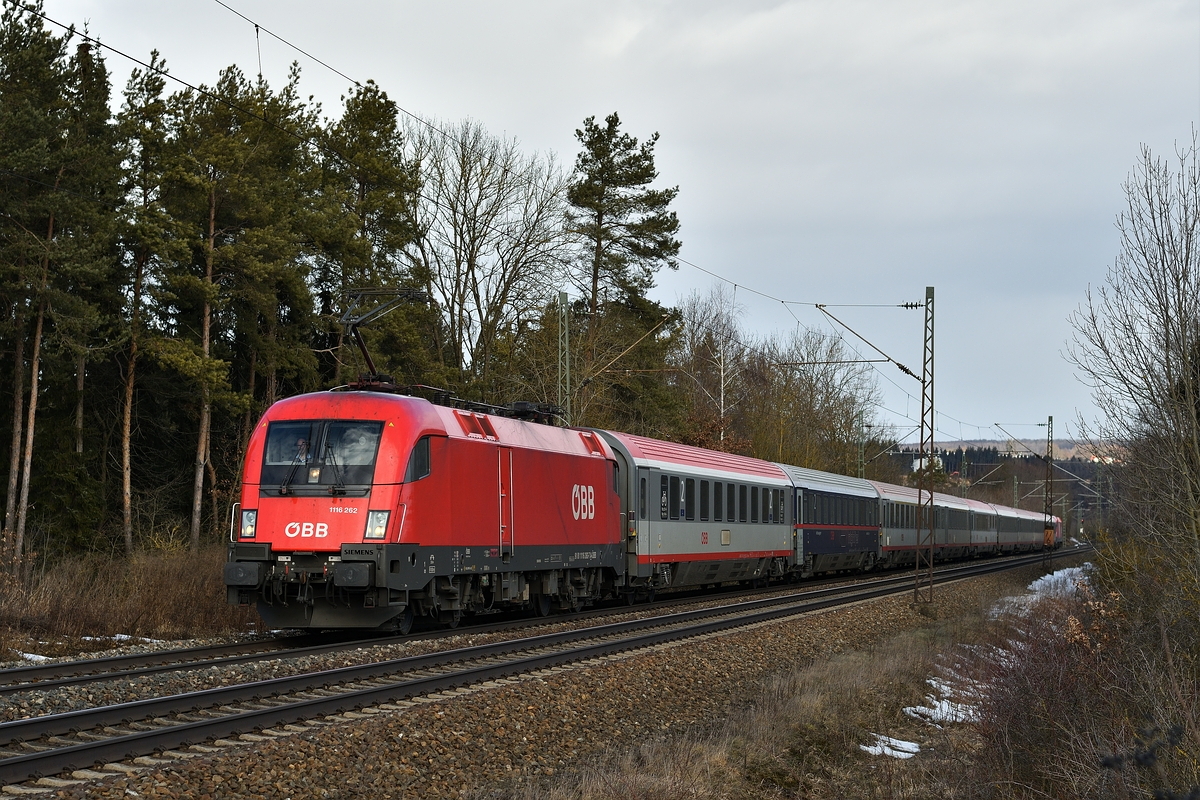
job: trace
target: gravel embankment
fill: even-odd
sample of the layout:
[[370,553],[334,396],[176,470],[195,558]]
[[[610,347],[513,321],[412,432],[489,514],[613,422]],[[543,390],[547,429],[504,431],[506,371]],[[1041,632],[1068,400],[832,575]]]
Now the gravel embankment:
[[[14,693],[0,699],[0,722],[202,690],[349,666],[402,658],[641,617],[662,614],[664,609],[634,609],[619,608],[601,618],[574,620],[569,617],[530,629],[518,629],[489,633],[476,633],[465,627],[459,635],[429,639],[422,639],[298,657],[283,655],[257,661],[159,673]],[[768,594],[739,598],[715,598],[685,606],[688,610],[739,602]],[[102,654],[88,654],[86,658],[169,649],[159,646],[139,645]],[[215,640],[171,643],[177,648],[222,643]]]
[[[899,631],[918,627],[930,621],[909,608],[908,594],[784,621],[570,669],[552,671],[497,687],[469,690],[459,696],[302,726],[287,736],[252,737],[262,741],[225,747],[215,752],[148,767],[141,772],[59,789],[54,795],[65,798],[119,798],[140,797],[203,798],[233,797],[344,798],[457,797],[555,774],[609,748],[619,748],[690,725],[720,720],[732,706],[754,695],[766,676],[838,652],[861,649]],[[978,609],[983,601],[1012,588],[1022,572],[938,587],[939,616],[950,617]]]

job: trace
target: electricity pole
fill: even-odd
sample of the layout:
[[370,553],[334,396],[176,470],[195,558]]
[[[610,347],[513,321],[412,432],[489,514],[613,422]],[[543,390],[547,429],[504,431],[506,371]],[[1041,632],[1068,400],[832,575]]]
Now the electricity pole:
[[1046,465],[1045,480],[1044,513],[1045,517],[1044,526],[1044,538],[1043,545],[1045,556],[1044,562],[1048,564],[1054,543],[1053,504],[1053,488],[1054,484],[1053,465],[1053,416],[1048,416],[1047,429]]
[[559,407],[563,409],[563,419],[567,427],[571,425],[570,359],[569,336],[569,304],[567,292],[560,292],[558,298],[558,324],[559,328],[558,345],[558,387],[557,398]]
[[932,605],[933,601],[933,570],[935,539],[935,516],[933,492],[933,464],[935,419],[934,410],[934,286],[926,287],[922,376],[921,374],[922,402],[920,444],[921,469],[918,480],[918,503],[916,512],[917,542],[915,565],[914,602]]

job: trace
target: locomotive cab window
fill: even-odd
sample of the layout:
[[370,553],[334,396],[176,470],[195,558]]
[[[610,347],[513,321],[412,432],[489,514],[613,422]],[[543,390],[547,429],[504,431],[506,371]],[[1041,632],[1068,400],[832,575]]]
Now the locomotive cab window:
[[404,477],[404,482],[409,483],[417,481],[428,476],[431,471],[430,446],[430,436],[420,438],[414,446],[409,459]]

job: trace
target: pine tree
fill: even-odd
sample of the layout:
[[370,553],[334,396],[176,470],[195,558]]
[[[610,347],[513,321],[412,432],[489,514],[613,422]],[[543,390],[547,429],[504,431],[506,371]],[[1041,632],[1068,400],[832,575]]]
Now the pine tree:
[[[183,92],[171,98],[180,168],[172,171],[167,208],[186,227],[191,256],[165,276],[171,296],[172,335],[161,342],[156,355],[199,391],[198,404],[194,408],[197,432],[193,469],[190,539],[193,548],[199,547],[206,477],[214,525],[219,518],[219,477],[215,454],[228,460],[219,466],[229,479],[238,473],[240,457],[238,419],[244,415],[251,400],[261,394],[266,405],[283,393],[281,382],[299,390],[316,388],[316,362],[309,344],[312,327],[312,300],[307,281],[313,250],[311,238],[312,196],[319,189],[311,142],[316,126],[315,112],[297,97],[298,71],[294,68],[284,89],[274,94],[262,80],[252,85],[233,67],[225,70],[212,90]],[[222,437],[220,448],[212,447],[214,433]],[[233,382],[240,374],[245,379],[239,390]],[[259,375],[265,380],[261,391],[255,380]]]
[[333,356],[329,374],[334,385],[342,383],[344,331],[335,321],[347,288],[363,286],[398,289],[412,281],[402,253],[418,234],[412,207],[420,187],[416,166],[406,158],[404,136],[397,119],[398,108],[374,82],[369,81],[344,98],[342,118],[331,122],[324,133],[322,210],[314,236],[321,245],[322,253],[315,283],[321,299],[320,312]]
[[126,156],[124,175],[127,223],[122,236],[126,259],[129,303],[124,316],[127,326],[127,349],[122,379],[121,458],[121,529],[126,554],[133,552],[133,424],[139,360],[148,335],[154,334],[146,303],[147,286],[161,285],[166,265],[184,258],[186,249],[178,223],[165,208],[163,195],[167,173],[172,167],[164,76],[165,65],[156,50],[151,55],[149,68],[134,70],[126,87],[125,101],[119,116],[120,133]]
[[[66,109],[66,41],[47,32],[33,13],[27,14],[19,7],[6,5],[0,18],[0,258],[0,289],[5,309],[1,331],[12,348],[12,425],[4,525],[4,557],[15,569],[22,549],[28,493],[23,503],[17,502],[22,489],[22,478],[31,468],[26,443],[32,439],[27,420],[37,412],[27,413],[25,403],[29,325],[37,319],[33,376],[37,376],[36,360],[40,359],[41,329],[45,322],[40,298],[48,276],[49,256],[54,239],[52,222],[59,195],[58,152],[63,146]],[[36,1],[30,10],[40,13],[41,3]]]
[[583,147],[575,162],[576,180],[569,186],[567,197],[572,208],[568,223],[583,242],[582,262],[590,313],[595,316],[599,307],[602,287],[612,287],[620,296],[613,300],[643,296],[653,285],[653,275],[663,264],[674,270],[680,243],[675,237],[680,228],[676,213],[667,209],[678,193],[678,187],[656,190],[648,187],[658,176],[654,161],[654,148],[659,136],[657,132],[640,145],[635,137],[621,132],[618,113],[607,116],[603,128],[590,116],[574,134]]

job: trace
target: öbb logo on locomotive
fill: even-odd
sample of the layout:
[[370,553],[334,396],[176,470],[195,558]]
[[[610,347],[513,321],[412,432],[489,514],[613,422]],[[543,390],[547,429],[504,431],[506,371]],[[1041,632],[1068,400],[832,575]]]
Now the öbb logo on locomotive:
[[329,530],[327,523],[298,522],[294,521],[287,524],[284,531],[287,537],[294,538],[298,536],[302,538],[316,537],[317,538],[324,538],[328,536]]
[[595,519],[595,494],[593,485],[586,485],[574,484],[572,492],[572,510],[574,519]]

